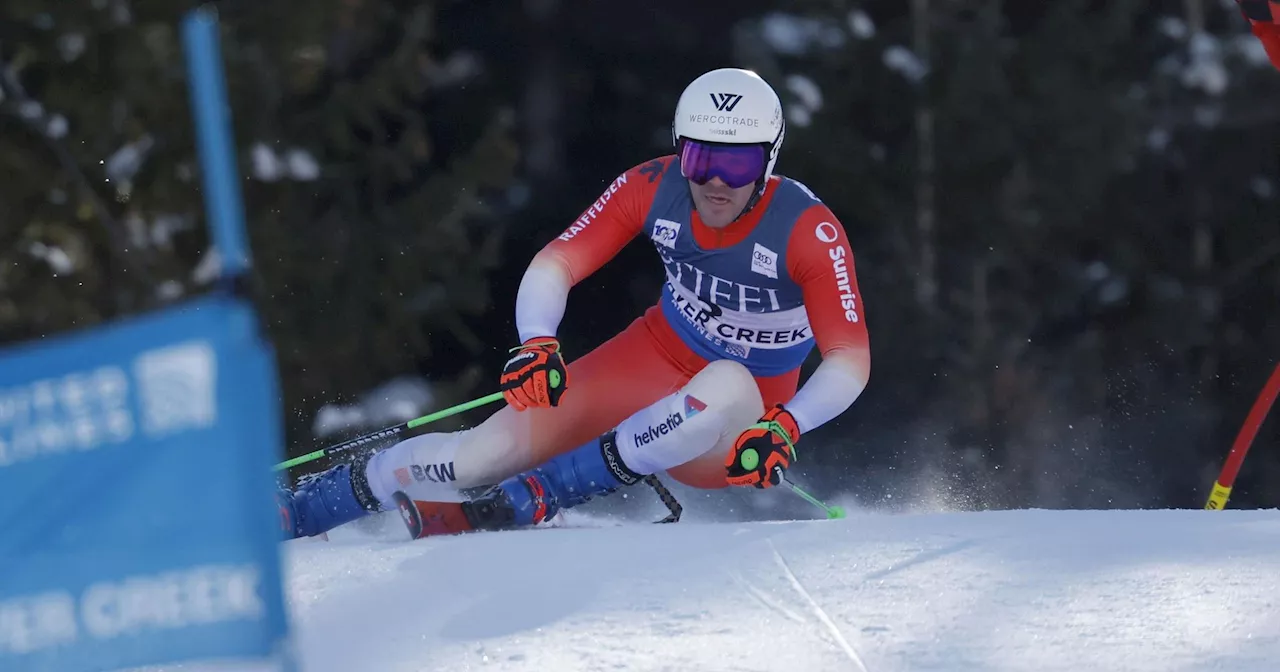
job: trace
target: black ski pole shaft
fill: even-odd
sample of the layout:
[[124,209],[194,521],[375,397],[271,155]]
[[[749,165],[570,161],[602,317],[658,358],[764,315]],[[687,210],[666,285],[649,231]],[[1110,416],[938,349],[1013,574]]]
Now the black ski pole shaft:
[[656,475],[650,474],[643,479],[646,484],[653,488],[669,511],[670,515],[655,523],[674,523],[680,520],[682,513],[682,506]]

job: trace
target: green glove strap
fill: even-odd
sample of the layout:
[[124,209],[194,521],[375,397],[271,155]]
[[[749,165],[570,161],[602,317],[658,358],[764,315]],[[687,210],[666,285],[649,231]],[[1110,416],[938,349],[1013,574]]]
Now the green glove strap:
[[[780,422],[774,420],[758,421],[747,429],[765,429],[781,437],[786,444],[791,450],[793,460],[798,459],[798,454],[795,445]],[[754,449],[746,449],[739,458],[739,466],[746,471],[755,470],[759,464],[759,453]]]

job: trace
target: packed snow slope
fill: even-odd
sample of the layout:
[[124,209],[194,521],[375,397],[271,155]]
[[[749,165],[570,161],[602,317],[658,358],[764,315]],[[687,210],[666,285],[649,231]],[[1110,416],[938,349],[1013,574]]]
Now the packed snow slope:
[[393,513],[381,531],[357,525],[337,530],[328,540],[296,540],[286,544],[287,589],[303,669],[309,671],[727,671],[1068,671],[1280,671],[1280,511],[1024,511],[975,513],[899,514],[855,512],[839,521],[627,523],[578,516],[564,527],[408,541]]

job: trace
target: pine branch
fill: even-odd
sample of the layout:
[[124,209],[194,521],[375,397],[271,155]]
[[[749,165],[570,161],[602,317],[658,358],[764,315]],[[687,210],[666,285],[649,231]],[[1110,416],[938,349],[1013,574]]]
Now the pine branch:
[[[138,254],[129,248],[127,242],[128,238],[123,226],[115,219],[82,170],[63,141],[47,132],[53,120],[44,105],[27,94],[12,66],[0,57],[0,109],[26,125],[46,146],[91,206],[97,219],[107,231],[109,243],[123,271],[135,270],[144,286],[155,287],[155,274],[153,261],[146,254]],[[123,311],[131,307],[125,300],[128,292],[114,292],[118,309]]]

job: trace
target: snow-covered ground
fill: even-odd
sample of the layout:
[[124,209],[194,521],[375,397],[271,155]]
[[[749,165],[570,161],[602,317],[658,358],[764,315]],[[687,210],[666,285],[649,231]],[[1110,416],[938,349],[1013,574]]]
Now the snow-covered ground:
[[675,526],[635,523],[580,513],[558,528],[408,541],[397,517],[339,529],[327,541],[301,540],[286,543],[287,589],[304,671],[613,671],[646,670],[713,671],[962,670],[1259,672],[1280,669],[1280,511],[1029,511],[905,514],[850,511],[847,519],[781,522],[708,522],[690,514]]

